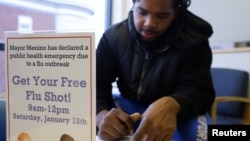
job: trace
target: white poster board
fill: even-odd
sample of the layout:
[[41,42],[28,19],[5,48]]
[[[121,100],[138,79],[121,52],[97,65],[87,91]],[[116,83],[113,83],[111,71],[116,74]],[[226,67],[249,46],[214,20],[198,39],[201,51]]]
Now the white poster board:
[[96,112],[95,97],[95,55],[94,32],[64,33],[51,33],[36,33],[28,34],[6,33],[6,53],[7,99],[7,141],[94,141],[96,138],[96,121],[95,116]]

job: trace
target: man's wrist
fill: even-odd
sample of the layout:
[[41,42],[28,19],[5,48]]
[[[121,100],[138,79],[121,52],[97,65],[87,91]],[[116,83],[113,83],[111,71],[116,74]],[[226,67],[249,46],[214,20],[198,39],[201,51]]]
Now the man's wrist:
[[168,110],[172,110],[171,111],[176,113],[177,115],[180,110],[180,105],[179,104],[175,99],[175,98],[168,96],[164,97],[163,98],[168,105],[172,105],[167,107],[171,109]]

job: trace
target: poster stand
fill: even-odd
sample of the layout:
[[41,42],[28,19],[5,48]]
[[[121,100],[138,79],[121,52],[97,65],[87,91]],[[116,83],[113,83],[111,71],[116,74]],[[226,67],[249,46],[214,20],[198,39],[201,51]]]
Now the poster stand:
[[47,31],[43,32],[24,33],[12,32],[5,32],[6,54],[6,82],[7,86],[6,90],[7,114],[7,141],[42,141],[46,140],[51,141],[84,141],[94,141],[96,138],[95,111],[96,107],[95,103],[95,40],[95,35],[93,31],[73,32],[62,32]]

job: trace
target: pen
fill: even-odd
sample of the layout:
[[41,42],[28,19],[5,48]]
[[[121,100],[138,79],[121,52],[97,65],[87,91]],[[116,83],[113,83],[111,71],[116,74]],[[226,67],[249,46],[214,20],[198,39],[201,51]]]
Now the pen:
[[[114,103],[116,108],[121,109],[122,109],[120,104],[116,97],[113,97]],[[130,130],[129,133],[130,131],[130,136],[133,135],[134,130]]]
[[113,98],[115,105],[116,108],[121,109],[121,106],[119,102],[116,97],[113,97]]

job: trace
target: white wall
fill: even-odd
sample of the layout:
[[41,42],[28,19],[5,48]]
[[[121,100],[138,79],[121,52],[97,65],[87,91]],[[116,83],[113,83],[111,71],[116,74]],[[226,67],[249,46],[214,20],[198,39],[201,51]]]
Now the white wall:
[[[250,8],[250,0],[191,0],[191,5],[189,8],[189,10],[211,23],[214,29],[214,33],[210,40],[211,45],[220,45],[224,47],[227,46],[229,47],[233,45],[233,42],[238,41],[243,41],[250,40],[250,20],[249,15],[250,11],[249,6]],[[132,0],[113,0],[113,14],[114,14],[112,23],[115,23],[124,19],[127,17],[127,13],[132,6]]]
[[250,8],[250,0],[190,0],[192,1],[191,5],[189,9],[193,12],[205,19],[212,24],[214,31],[214,33],[210,40],[212,44],[215,43],[225,43],[237,41],[241,41],[250,40],[250,20],[249,15],[250,11],[249,6]]
[[[246,52],[238,52],[231,53],[213,54],[213,60],[212,67],[227,68],[237,69],[244,70],[250,73],[250,51]],[[249,89],[248,96],[250,99],[250,79],[249,82]]]
[[112,9],[113,13],[112,14],[112,24],[114,24],[123,20],[126,18],[127,18],[129,10],[132,8],[132,0],[113,0],[112,3],[113,1]]
[[[233,42],[238,41],[243,41],[250,40],[250,19],[248,15],[250,12],[250,0],[193,0],[190,7],[190,11],[207,20],[213,27],[214,33],[210,40],[211,46],[215,45],[224,48],[230,48],[234,46]],[[250,73],[250,58],[250,51],[246,52],[240,52],[216,54],[215,52],[213,55],[213,60],[212,67],[220,67],[238,69],[245,70]],[[250,83],[249,86],[249,90],[248,97],[250,97]]]

